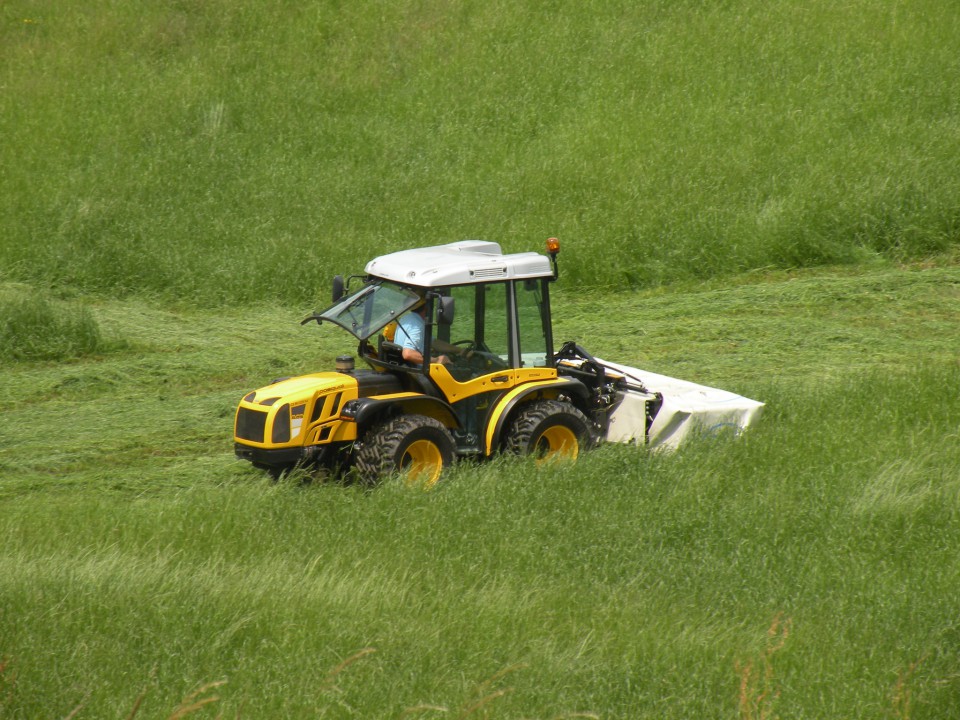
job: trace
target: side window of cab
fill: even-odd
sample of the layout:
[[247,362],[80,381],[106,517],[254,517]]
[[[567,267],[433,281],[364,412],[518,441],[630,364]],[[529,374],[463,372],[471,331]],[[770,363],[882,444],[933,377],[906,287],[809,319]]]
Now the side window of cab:
[[510,327],[508,307],[509,283],[491,283],[459,286],[444,288],[442,293],[453,298],[455,307],[453,321],[448,325],[437,323],[435,327],[436,337],[443,342],[452,344],[464,351],[470,350],[469,358],[466,354],[450,354],[452,362],[447,369],[457,381],[462,382],[494,372],[502,371],[510,366]]
[[504,283],[485,284],[457,286],[445,289],[444,293],[454,298],[455,309],[453,322],[447,326],[438,326],[438,337],[446,342],[495,355],[505,362],[509,362],[509,327],[507,297],[508,284]]
[[546,308],[546,293],[543,280],[538,279],[519,280],[515,284],[520,362],[520,367],[544,367],[548,365],[548,358],[550,339],[549,319]]

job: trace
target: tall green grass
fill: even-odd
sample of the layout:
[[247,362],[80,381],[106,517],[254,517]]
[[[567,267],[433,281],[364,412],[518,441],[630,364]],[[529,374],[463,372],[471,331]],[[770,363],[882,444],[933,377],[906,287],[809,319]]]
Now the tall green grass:
[[86,306],[62,303],[56,306],[41,295],[26,295],[21,294],[10,297],[0,296],[0,360],[64,360],[95,353],[107,347],[98,324],[90,310]]
[[492,2],[340,4],[332,2],[36,3],[14,0],[0,10],[0,253],[5,278],[119,295],[143,293],[210,305],[255,300],[314,301],[333,272],[359,271],[365,259],[388,250],[472,237],[500,240],[508,250],[529,250],[551,234],[563,238],[568,283],[578,286],[639,287],[761,268],[926,257],[957,247],[958,215],[960,12],[952,3],[737,1],[711,4],[656,2],[511,3]]
[[[80,717],[124,717],[144,687],[143,716],[160,716],[201,683],[224,680],[218,711],[250,717],[403,717],[406,709],[429,704],[455,713],[494,693],[481,717],[559,717],[582,711],[601,717],[738,717],[745,668],[769,666],[770,706],[780,717],[893,717],[899,673],[908,679],[917,717],[960,718],[957,696],[957,600],[960,491],[956,398],[942,390],[960,383],[957,367],[940,365],[902,374],[866,373],[798,394],[784,382],[759,388],[770,403],[768,417],[739,441],[702,442],[674,455],[650,455],[636,448],[606,445],[570,472],[515,462],[460,468],[434,493],[413,492],[393,481],[373,492],[334,485],[273,484],[217,455],[204,461],[199,472],[180,464],[160,483],[118,473],[97,487],[19,493],[3,501],[0,641],[19,671],[11,717],[52,716],[86,702]],[[330,669],[363,648],[375,648],[329,684]],[[767,633],[774,622],[790,631],[773,655]]]
[[[890,263],[958,252],[960,9],[930,0],[866,2],[473,2],[34,2],[11,0],[0,11],[0,281],[27,282],[30,295],[0,294],[0,717],[171,717],[200,701],[196,715],[238,717],[957,718],[960,471],[955,323],[958,281],[955,267],[892,269]],[[434,493],[413,492],[394,480],[371,492],[294,475],[277,485],[231,458],[230,425],[238,397],[278,375],[326,369],[345,346],[341,336],[297,326],[298,313],[326,296],[326,278],[387,250],[472,237],[500,240],[508,250],[528,250],[550,234],[564,239],[556,331],[606,358],[732,389],[768,402],[764,419],[737,442],[703,439],[670,456],[605,445],[569,471],[507,460],[458,467]],[[824,273],[741,273],[875,260],[880,268]],[[679,282],[690,284],[626,295],[601,291]],[[54,298],[111,296],[93,306]],[[234,306],[203,314],[194,305]]]

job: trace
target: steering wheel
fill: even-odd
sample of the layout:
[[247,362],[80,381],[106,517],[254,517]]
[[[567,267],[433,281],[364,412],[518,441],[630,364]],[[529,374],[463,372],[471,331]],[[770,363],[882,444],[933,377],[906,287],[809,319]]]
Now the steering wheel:
[[461,340],[450,344],[459,348],[463,348],[461,352],[456,357],[455,362],[464,362],[470,367],[481,373],[490,372],[507,368],[509,365],[498,356],[478,349],[474,340]]
[[465,365],[480,371],[484,370],[487,366],[488,362],[485,353],[478,350],[475,341],[468,339],[450,343],[461,350],[454,358],[454,362]]

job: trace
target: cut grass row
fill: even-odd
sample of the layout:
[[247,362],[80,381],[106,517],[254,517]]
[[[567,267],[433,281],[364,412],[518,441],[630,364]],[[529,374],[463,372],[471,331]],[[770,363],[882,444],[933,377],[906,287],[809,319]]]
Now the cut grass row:
[[[960,717],[956,679],[960,445],[957,436],[959,366],[945,329],[955,311],[960,274],[946,266],[760,277],[742,285],[584,298],[562,293],[555,300],[563,331],[603,357],[744,392],[769,403],[762,421],[737,442],[702,440],[673,455],[649,455],[640,449],[606,445],[569,471],[512,461],[458,467],[435,493],[410,492],[394,481],[371,492],[334,484],[272,483],[230,457],[231,411],[240,395],[275,375],[326,368],[345,347],[333,328],[299,327],[300,312],[263,306],[219,314],[162,310],[138,300],[93,302],[90,310],[106,334],[124,338],[127,347],[67,364],[20,362],[1,369],[5,425],[0,440],[0,609],[0,650],[17,679],[0,706],[9,717],[64,716],[82,704],[77,717],[127,717],[145,688],[137,716],[164,717],[198,686],[226,679],[206,713],[246,717],[406,717],[424,715],[552,718],[584,712],[601,717]],[[330,671],[363,648],[374,648],[335,674]],[[784,335],[806,338],[786,349]]]
[[[0,466],[14,473],[31,467],[84,469],[89,462],[100,473],[149,452],[161,456],[195,456],[195,443],[223,437],[239,394],[278,377],[330,368],[336,355],[353,350],[343,334],[332,327],[301,327],[296,321],[309,310],[260,306],[212,314],[159,309],[142,301],[90,301],[87,306],[107,344],[107,353],[74,363],[31,362],[10,364],[1,374],[6,391],[0,403],[8,423]],[[755,396],[757,385],[777,380],[805,387],[861,369],[910,370],[923,363],[951,362],[957,358],[952,328],[960,290],[960,276],[953,265],[938,267],[880,267],[864,272],[803,273],[754,278],[752,282],[726,288],[583,297],[560,290],[554,299],[557,341],[576,339],[597,356]],[[38,433],[33,419],[40,410],[59,420],[50,431]],[[75,303],[50,300],[58,316],[76,313]],[[43,336],[43,323],[23,330],[32,339]]]

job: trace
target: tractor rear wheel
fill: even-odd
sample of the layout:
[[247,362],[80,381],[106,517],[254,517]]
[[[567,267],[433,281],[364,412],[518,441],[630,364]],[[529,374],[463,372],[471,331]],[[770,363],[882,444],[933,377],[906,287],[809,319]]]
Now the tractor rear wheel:
[[519,455],[535,455],[538,465],[558,460],[573,461],[592,444],[590,424],[584,414],[568,402],[549,400],[533,402],[521,408],[513,422],[504,443],[505,451]]
[[406,485],[428,488],[436,484],[443,472],[454,463],[456,456],[456,446],[453,437],[444,425],[434,418],[416,414],[394,417],[371,429],[358,447],[355,460],[357,469],[363,481],[372,484],[393,472],[404,473]]

